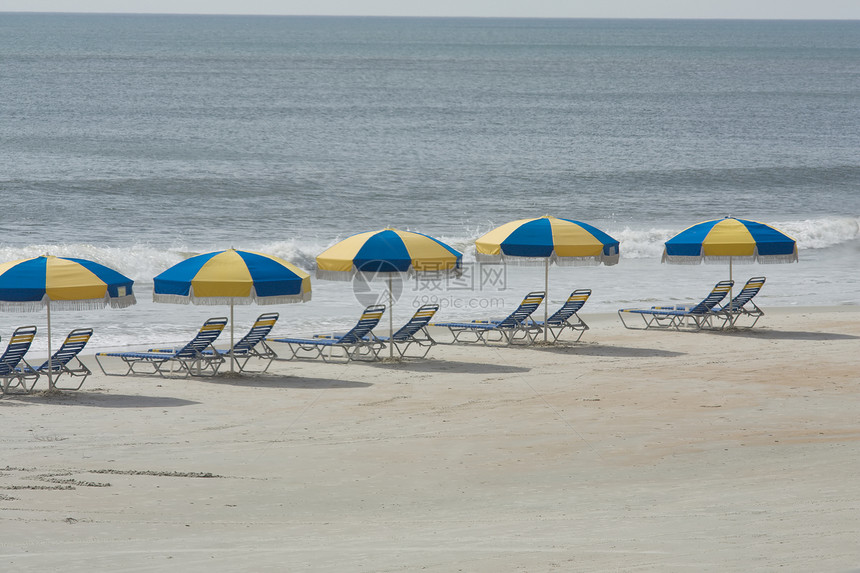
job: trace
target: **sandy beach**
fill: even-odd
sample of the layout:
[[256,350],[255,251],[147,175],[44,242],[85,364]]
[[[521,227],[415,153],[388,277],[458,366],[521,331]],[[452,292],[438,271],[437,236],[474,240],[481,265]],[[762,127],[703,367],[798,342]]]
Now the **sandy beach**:
[[628,331],[614,315],[582,314],[591,327],[579,344],[529,347],[436,346],[426,360],[391,363],[276,362],[267,374],[181,380],[107,377],[85,356],[95,373],[78,393],[5,397],[0,402],[3,430],[0,469],[0,561],[9,571],[470,571],[852,571],[860,567],[860,430],[857,405],[860,394],[860,307],[768,309],[756,329],[727,332]]

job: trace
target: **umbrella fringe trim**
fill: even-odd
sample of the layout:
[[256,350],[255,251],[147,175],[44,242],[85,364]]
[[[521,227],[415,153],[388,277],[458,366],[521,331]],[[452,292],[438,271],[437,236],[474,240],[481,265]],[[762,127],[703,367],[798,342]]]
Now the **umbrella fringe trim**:
[[[619,255],[601,255],[581,257],[560,257],[553,253],[549,258],[550,263],[565,267],[598,266],[602,264],[609,266],[619,263]],[[546,265],[547,257],[526,257],[506,255],[502,254],[498,255],[492,255],[476,253],[476,262],[483,264],[502,263],[509,266],[539,267]]]
[[37,312],[42,310],[46,307],[46,303],[43,301],[0,301],[0,311],[7,312]]
[[153,293],[153,302],[163,303],[184,304],[190,304],[191,300],[189,296],[185,295],[165,294]]
[[664,253],[662,257],[661,262],[670,264],[687,265],[698,265],[702,263],[703,259],[701,255],[693,256],[682,256],[668,255]]
[[159,303],[186,304],[215,306],[234,305],[249,305],[253,304],[266,305],[300,303],[310,301],[312,296],[310,292],[306,292],[298,295],[283,295],[264,297],[260,296],[238,297],[197,297],[192,295],[188,296],[168,294],[153,294],[153,301]]
[[341,281],[346,282],[351,281],[356,273],[354,270],[348,271],[330,271],[317,269],[315,272],[315,278],[323,280]]
[[598,256],[588,257],[553,257],[552,262],[559,266],[572,266],[576,267],[581,266],[598,266],[601,264],[608,266],[616,265],[619,261],[619,255],[613,255],[609,256],[603,255]]
[[793,254],[787,255],[759,255],[758,262],[762,264],[774,264],[787,263],[798,262],[799,259],[796,250]]
[[254,299],[257,305],[262,305],[288,304],[309,302],[312,298],[312,292],[306,292],[298,295],[282,295],[265,297],[261,296],[258,296]]
[[63,311],[81,311],[105,308],[109,306],[113,308],[125,308],[137,303],[134,294],[120,297],[112,297],[106,296],[102,298],[73,300],[50,300],[46,295],[40,301],[0,301],[0,311],[7,312],[37,312],[46,308],[49,301],[52,310]]
[[797,253],[789,255],[773,255],[733,256],[703,256],[699,255],[693,256],[668,255],[664,254],[661,260],[665,263],[681,265],[698,265],[704,262],[706,264],[727,264],[730,262],[733,264],[751,264],[755,263],[764,264],[776,264],[798,262]]
[[415,271],[413,268],[408,271],[382,272],[364,272],[358,271],[354,268],[348,271],[334,271],[317,269],[315,272],[315,279],[348,282],[352,281],[360,274],[365,281],[371,281],[388,280],[389,278],[410,279],[416,276],[433,277],[459,277],[462,273],[462,268],[448,269],[437,269],[425,271]]
[[702,259],[705,264],[729,264],[730,261],[733,264],[752,264],[756,262],[758,257],[754,256],[704,256]]
[[134,294],[118,297],[113,297],[108,299],[108,303],[111,308],[126,308],[136,304],[136,298]]

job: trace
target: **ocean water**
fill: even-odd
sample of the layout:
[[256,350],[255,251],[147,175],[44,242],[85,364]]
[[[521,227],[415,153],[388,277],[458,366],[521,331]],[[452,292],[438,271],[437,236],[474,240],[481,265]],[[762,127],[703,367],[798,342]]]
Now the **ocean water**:
[[[440,302],[439,320],[496,316],[511,310],[528,290],[543,288],[543,268],[508,267],[484,281],[474,262],[473,239],[505,221],[548,214],[592,223],[622,242],[618,266],[550,268],[550,306],[557,306],[574,287],[594,289],[583,315],[625,307],[697,300],[729,272],[725,265],[675,266],[661,264],[662,242],[691,224],[728,215],[772,223],[798,240],[799,264],[733,266],[736,283],[759,274],[769,278],[760,296],[761,306],[860,305],[860,22],[465,19],[0,14],[0,261],[48,254],[89,258],[113,267],[134,279],[138,305],[124,310],[53,313],[54,339],[76,326],[96,328],[91,350],[187,340],[207,316],[227,314],[227,308],[153,304],[152,277],[190,254],[233,247],[272,253],[313,272],[315,256],[334,242],[353,233],[391,226],[431,234],[464,251],[471,278],[464,282],[402,283],[393,319],[401,324],[422,301]],[[363,305],[348,283],[313,280],[313,301],[304,305],[235,307],[237,333],[244,330],[258,313],[274,309],[282,313],[276,334],[297,334],[343,328],[354,322]],[[45,327],[43,314],[0,314],[0,338],[22,323]],[[45,337],[40,335],[33,352],[45,351]]]

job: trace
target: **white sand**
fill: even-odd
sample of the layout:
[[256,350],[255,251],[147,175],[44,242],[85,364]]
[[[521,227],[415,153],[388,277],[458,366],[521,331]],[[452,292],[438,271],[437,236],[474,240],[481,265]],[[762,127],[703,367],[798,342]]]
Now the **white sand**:
[[184,380],[92,376],[79,393],[2,398],[0,408],[3,432],[0,477],[0,562],[8,571],[480,571],[849,571],[860,567],[860,311],[847,307],[838,309],[769,309],[754,331],[727,333],[638,332],[623,330],[616,316],[583,315],[592,327],[578,346],[530,348],[435,347],[428,360],[398,364],[276,363],[268,375]]

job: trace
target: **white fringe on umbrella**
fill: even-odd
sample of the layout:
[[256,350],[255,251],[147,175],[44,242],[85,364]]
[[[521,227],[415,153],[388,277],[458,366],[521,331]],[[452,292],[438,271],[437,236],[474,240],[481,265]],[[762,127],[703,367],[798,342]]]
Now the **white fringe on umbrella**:
[[[619,254],[607,255],[601,255],[582,257],[560,257],[553,253],[549,258],[549,263],[561,266],[597,266],[601,264],[608,266],[614,265],[619,262]],[[542,267],[546,265],[547,257],[527,257],[504,255],[489,255],[480,253],[476,253],[476,261],[479,263],[501,263],[513,266]]]
[[403,272],[399,271],[385,272],[365,272],[357,271],[354,267],[348,271],[334,271],[317,269],[315,272],[315,278],[322,280],[327,280],[349,282],[354,280],[357,275],[361,275],[363,279],[367,281],[380,280],[386,280],[397,277],[402,279],[406,279],[414,277],[418,275],[426,276],[435,274],[440,277],[456,277],[462,275],[462,269],[458,268],[452,269],[436,269],[425,271],[416,271],[413,269]]
[[662,262],[672,264],[677,264],[696,265],[703,262],[707,264],[725,264],[730,262],[734,264],[750,264],[754,263],[765,264],[771,264],[790,263],[798,261],[798,254],[796,246],[793,253],[780,255],[760,255],[756,248],[752,256],[710,256],[701,254],[688,256],[674,255],[668,255],[665,248],[662,257]]
[[[52,310],[69,311],[77,311],[99,309],[109,306],[113,308],[125,308],[136,303],[135,295],[131,294],[119,297],[111,297],[107,295],[101,298],[93,299],[67,300],[50,300]],[[46,308],[49,300],[46,294],[40,301],[0,301],[0,311],[9,312],[37,312]]]
[[310,291],[292,295],[258,296],[253,286],[250,295],[246,297],[198,297],[194,295],[192,286],[188,295],[165,294],[153,293],[153,302],[163,303],[205,305],[248,305],[252,304],[265,305],[300,303],[310,301],[312,296]]

